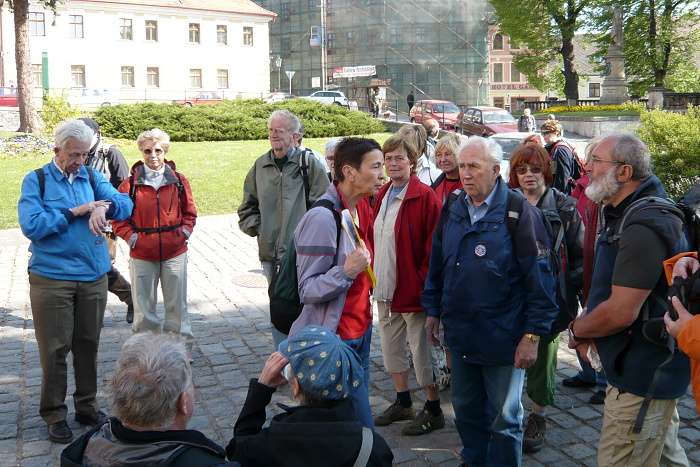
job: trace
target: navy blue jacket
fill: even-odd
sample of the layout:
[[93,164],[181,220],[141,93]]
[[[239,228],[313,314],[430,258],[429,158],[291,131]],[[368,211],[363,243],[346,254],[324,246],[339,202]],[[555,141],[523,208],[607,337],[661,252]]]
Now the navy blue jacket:
[[514,364],[515,351],[524,334],[529,333],[543,335],[548,333],[558,312],[555,295],[555,282],[548,257],[550,240],[539,211],[525,201],[516,232],[516,239],[512,238],[505,223],[509,190],[500,176],[495,187],[495,197],[485,216],[473,225],[470,221],[464,191],[451,206],[442,229],[434,234],[429,270],[422,299],[422,303],[428,315],[441,319],[445,328],[445,339],[449,348],[469,363],[493,366],[505,366]]
[[[639,396],[645,396],[653,377],[654,372],[670,353],[666,348],[653,343],[644,338],[641,331],[643,322],[641,311],[634,323],[628,328],[613,335],[594,339],[604,368],[608,383],[615,387]],[[667,197],[658,177],[654,176],[636,190],[634,194],[615,207],[609,205],[604,208],[606,227],[598,240],[595,264],[591,288],[588,300],[588,309],[593,310],[611,295],[611,286],[617,252],[616,246],[606,240],[612,234],[615,226],[620,220],[625,208],[635,200],[649,196]],[[680,219],[675,215],[658,210],[648,211],[634,223],[648,226],[665,242],[667,251],[664,257],[669,258],[689,249],[687,233]],[[654,393],[653,399],[673,399],[684,395],[690,381],[690,366],[688,357],[677,348],[672,360],[662,368],[660,378]],[[645,306],[650,306],[650,318],[658,318],[664,316],[665,310],[651,295],[646,301]],[[664,276],[661,272],[654,292],[658,297],[665,298],[669,287]]]

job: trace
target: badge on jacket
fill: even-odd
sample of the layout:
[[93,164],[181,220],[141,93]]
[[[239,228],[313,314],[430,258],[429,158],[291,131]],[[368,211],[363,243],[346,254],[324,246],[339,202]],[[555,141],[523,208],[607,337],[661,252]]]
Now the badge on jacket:
[[549,248],[540,242],[538,240],[536,243],[538,254],[537,256],[538,260],[541,259],[548,257],[549,253]]
[[480,242],[476,244],[475,251],[475,255],[478,257],[484,257],[486,254],[486,244],[482,242]]

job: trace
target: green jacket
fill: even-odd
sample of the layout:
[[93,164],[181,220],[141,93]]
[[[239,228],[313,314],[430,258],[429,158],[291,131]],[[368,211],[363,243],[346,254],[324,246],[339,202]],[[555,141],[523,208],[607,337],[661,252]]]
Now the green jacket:
[[[307,211],[303,181],[300,166],[300,150],[296,148],[285,164],[281,173],[274,160],[274,154],[272,150],[257,159],[245,179],[243,201],[238,208],[239,224],[241,231],[250,236],[258,238],[259,259],[274,261],[282,257],[286,250],[287,244],[300,220]],[[316,158],[309,154],[307,158],[310,185],[309,200],[312,205],[324,193],[329,184],[329,180],[323,166]]]

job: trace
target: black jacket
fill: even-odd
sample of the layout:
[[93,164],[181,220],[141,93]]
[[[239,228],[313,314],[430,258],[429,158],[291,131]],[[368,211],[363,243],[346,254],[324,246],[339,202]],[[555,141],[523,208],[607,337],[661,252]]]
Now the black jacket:
[[[266,407],[270,402],[275,389],[259,383],[252,378],[245,403],[234,428],[234,436],[226,449],[228,458],[241,463],[243,467],[312,466],[337,467],[352,467],[359,453],[362,439],[362,427],[358,421],[354,406],[350,400],[341,401],[337,405],[321,407],[305,406],[285,408],[286,412],[276,415],[272,420],[268,428],[262,428],[266,420]],[[374,431],[374,440],[371,455],[367,463],[368,467],[391,466],[393,455],[385,440]]]
[[88,458],[90,466],[123,466],[150,465],[181,467],[241,466],[239,463],[226,462],[224,449],[196,430],[146,431],[135,431],[125,427],[115,418],[111,418],[103,424],[95,426],[71,443],[61,454],[61,467],[83,466]]

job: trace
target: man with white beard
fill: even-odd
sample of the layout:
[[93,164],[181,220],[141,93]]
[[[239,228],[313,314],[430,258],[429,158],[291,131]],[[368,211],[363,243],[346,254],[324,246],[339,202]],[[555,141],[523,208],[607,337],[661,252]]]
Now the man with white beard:
[[667,209],[643,209],[651,204],[665,203],[657,198],[667,197],[659,179],[651,172],[651,158],[647,147],[635,134],[627,132],[604,137],[593,151],[586,165],[590,180],[586,195],[595,202],[609,202],[603,209],[605,227],[597,243],[595,265],[586,311],[569,325],[569,347],[576,348],[583,355],[590,355],[589,346],[598,353],[608,381],[597,464],[607,466],[630,465],[663,465],[688,466],[688,460],[677,439],[679,419],[676,407],[677,399],[685,393],[690,379],[688,358],[681,352],[651,339],[650,320],[663,317],[665,310],[664,301],[668,288],[661,265],[664,260],[688,249],[687,231],[682,220]]

